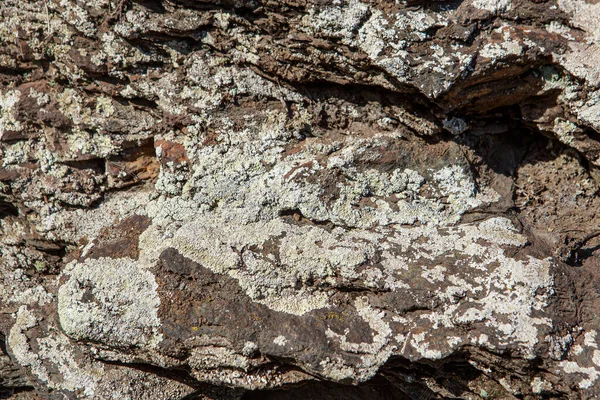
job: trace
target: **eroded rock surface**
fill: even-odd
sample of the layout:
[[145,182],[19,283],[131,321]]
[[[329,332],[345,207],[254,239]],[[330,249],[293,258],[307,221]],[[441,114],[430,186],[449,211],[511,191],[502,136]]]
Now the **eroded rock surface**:
[[600,395],[599,249],[600,245],[600,3],[591,0],[335,1],[258,1],[2,0],[0,8],[0,397],[80,399],[252,399],[595,398]]

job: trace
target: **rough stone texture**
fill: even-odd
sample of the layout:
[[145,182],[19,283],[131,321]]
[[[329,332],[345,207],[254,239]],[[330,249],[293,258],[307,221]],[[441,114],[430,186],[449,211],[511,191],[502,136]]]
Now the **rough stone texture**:
[[600,394],[600,197],[600,3],[592,0],[462,0],[455,1],[231,0],[0,0],[0,398],[101,399],[476,399],[597,398]]

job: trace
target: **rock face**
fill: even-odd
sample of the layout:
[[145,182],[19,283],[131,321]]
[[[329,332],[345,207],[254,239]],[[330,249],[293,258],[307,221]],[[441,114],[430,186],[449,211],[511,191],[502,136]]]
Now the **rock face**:
[[591,399],[600,396],[600,101],[600,3],[593,0],[370,0],[231,1],[227,0],[1,0],[0,11],[0,397],[66,399],[533,399],[540,398]]

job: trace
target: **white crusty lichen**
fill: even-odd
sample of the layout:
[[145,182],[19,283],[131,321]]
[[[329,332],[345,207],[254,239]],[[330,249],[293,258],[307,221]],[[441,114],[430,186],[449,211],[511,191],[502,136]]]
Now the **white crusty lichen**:
[[557,3],[560,9],[571,16],[570,24],[587,32],[590,36],[586,41],[598,44],[600,41],[600,25],[597,16],[600,11],[600,4],[583,0],[558,0]]
[[[421,57],[409,51],[410,45],[430,39],[432,29],[448,26],[452,11],[444,7],[436,12],[420,9],[414,10],[410,9],[395,13],[386,13],[371,4],[354,0],[336,2],[329,7],[311,7],[299,22],[298,30],[316,37],[323,37],[337,41],[350,48],[357,48],[367,56],[373,64],[384,70],[398,82],[412,82],[427,94],[435,97],[450,87],[452,79],[439,79],[433,87],[428,87],[420,77],[425,73],[435,72],[445,77],[450,78],[461,73],[468,67],[464,62],[465,54],[461,51],[445,52],[443,48],[434,44],[429,47],[437,50],[425,57]],[[372,82],[389,88],[393,87],[387,79],[376,75],[371,77]],[[458,72],[457,65],[461,67]]]
[[565,120],[557,117],[554,122],[553,131],[561,142],[567,145],[571,145],[575,139],[574,133],[578,132],[580,129],[577,125],[570,121]]
[[[582,123],[584,125],[590,126],[596,130],[600,130],[600,91],[599,91],[589,96],[588,100],[582,107],[577,110],[577,115],[579,119]],[[600,50],[599,52],[599,60],[600,58]]]
[[228,348],[220,346],[212,346],[201,346],[193,349],[189,358],[188,361],[191,367],[197,370],[218,370],[221,368],[234,368],[246,371],[250,368],[250,362],[248,358]]
[[80,242],[84,238],[93,238],[98,236],[102,230],[112,226],[132,214],[145,214],[145,208],[150,196],[148,191],[142,190],[138,191],[124,191],[109,193],[97,207],[92,209],[75,209],[41,213],[41,218],[37,225],[37,230],[50,240],[67,240],[74,243]]
[[[386,292],[401,291],[402,295],[421,303],[424,289],[438,306],[412,313],[380,308],[362,296],[349,306],[372,328],[373,340],[362,343],[350,343],[353,326],[340,333],[331,329],[324,332],[341,353],[359,354],[360,362],[349,364],[342,356],[323,360],[322,370],[308,364],[300,367],[335,380],[352,379],[358,381],[369,379],[394,353],[412,359],[441,358],[465,345],[475,344],[495,350],[516,347],[526,358],[534,354],[540,332],[547,331],[551,323],[542,316],[552,285],[549,261],[531,258],[513,259],[505,253],[506,246],[521,247],[527,242],[507,218],[495,217],[472,223],[460,223],[464,213],[499,200],[499,195],[482,181],[477,185],[465,159],[458,157],[434,166],[416,161],[382,168],[375,162],[392,140],[399,140],[395,133],[378,133],[369,137],[352,135],[329,138],[300,138],[289,129],[285,114],[269,110],[239,126],[223,116],[207,146],[205,132],[181,140],[190,162],[176,195],[165,184],[157,184],[154,196],[124,202],[130,211],[150,217],[153,223],[139,238],[139,260],[104,258],[71,263],[64,273],[66,281],[59,290],[59,314],[62,327],[71,338],[97,341],[109,346],[136,346],[147,350],[161,340],[157,310],[160,303],[152,270],[164,250],[171,248],[210,271],[235,279],[248,298],[275,311],[299,316],[332,306],[330,296],[347,287]],[[196,375],[223,382],[254,386],[247,374],[221,367],[247,368],[247,358],[221,348],[222,359],[203,359],[203,351],[197,350],[190,361]],[[188,94],[207,106],[219,100],[199,83]],[[246,90],[244,78],[232,70],[220,77],[238,90]],[[286,349],[293,345],[288,338],[275,337],[276,348]],[[172,171],[163,167],[159,182],[170,182]],[[286,96],[272,87],[272,96]],[[120,207],[116,199],[107,210]],[[466,325],[470,327],[468,337],[462,333]],[[400,323],[403,335],[394,330]]]
[[63,273],[69,280],[58,289],[58,313],[61,326],[65,333],[74,339],[87,340],[108,343],[117,347],[130,347],[151,348],[157,345],[162,338],[158,331],[160,324],[158,317],[158,309],[160,302],[157,292],[157,284],[153,274],[143,268],[132,259],[124,258],[119,259],[102,258],[98,259],[89,259],[82,263],[71,263]]
[[[7,342],[12,353],[21,366],[28,368],[35,377],[52,389],[65,390],[78,393],[85,398],[94,397],[96,387],[103,375],[104,369],[101,363],[91,362],[85,359],[76,359],[72,345],[67,337],[54,327],[50,328],[48,335],[34,339],[29,339],[27,331],[37,326],[41,318],[25,306],[21,306],[16,314],[16,319],[9,333]],[[48,369],[50,365],[61,373],[61,380],[55,380],[51,376],[54,372]],[[35,351],[32,347],[32,342],[35,342]]]
[[516,36],[516,32],[514,28],[504,25],[494,30],[494,32],[503,35],[503,39],[500,43],[495,42],[491,42],[484,45],[479,52],[479,56],[490,59],[493,64],[500,60],[513,56],[519,56],[524,53],[525,49],[522,43],[517,39],[513,39],[513,36]]
[[17,313],[15,322],[11,328],[7,340],[7,342],[12,353],[19,364],[30,369],[37,378],[44,382],[49,382],[48,372],[40,360],[40,356],[32,351],[28,338],[25,332],[37,325],[38,319],[32,311],[28,310],[27,306],[23,305],[19,309]]
[[[352,328],[350,327],[346,329],[343,335],[328,329],[325,333],[330,340],[339,342],[340,349],[346,352],[359,355],[361,362],[351,366],[355,371],[353,375],[363,381],[373,377],[378,370],[388,359],[393,353],[397,346],[391,337],[393,332],[388,322],[384,318],[386,314],[385,310],[376,309],[369,304],[368,298],[364,297],[359,297],[354,301],[354,305],[358,314],[369,326],[373,332],[373,337],[371,342],[354,343],[348,341],[347,336],[350,332]],[[324,374],[334,379],[345,375],[348,371],[348,365],[339,365],[336,363],[330,365],[324,370]]]
[[6,131],[20,131],[22,127],[19,121],[16,120],[15,115],[15,106],[19,101],[21,96],[21,92],[17,90],[10,90],[2,94],[0,92],[0,140]]
[[495,14],[502,13],[508,11],[512,9],[512,0],[473,0],[472,5],[479,9],[488,11]]
[[[160,236],[151,241],[162,244],[151,248],[175,247],[185,256],[218,273],[227,274],[237,280],[251,298],[278,311],[300,314],[327,306],[328,289],[317,290],[306,285],[309,280],[324,280],[333,290],[336,280],[350,280],[360,278],[357,269],[375,257],[377,240],[383,240],[385,235],[374,232],[368,228],[416,223],[446,226],[455,223],[466,210],[497,199],[497,193],[485,188],[477,193],[473,180],[462,166],[455,165],[425,172],[429,179],[409,168],[383,172],[373,169],[360,170],[355,167],[355,159],[370,146],[376,145],[381,139],[356,139],[352,142],[329,147],[321,143],[308,144],[302,151],[281,159],[281,144],[290,139],[287,133],[260,126],[256,129],[222,135],[226,144],[189,150],[188,154],[196,157],[192,165],[192,177],[183,189],[184,198],[166,199],[162,197],[148,205],[149,215],[159,224],[167,223],[171,217],[181,222],[166,241]],[[310,225],[302,226],[290,224],[278,216],[284,210],[298,210],[306,220],[329,222],[338,227],[329,230]],[[276,245],[279,257],[277,261],[246,249],[253,246],[267,249]],[[322,187],[320,177],[333,172],[340,176],[332,186]],[[324,163],[318,160],[332,148],[340,149]],[[420,191],[425,184],[435,195],[421,196]],[[359,205],[365,196],[373,200],[369,205]],[[326,190],[335,190],[335,199],[327,198]],[[371,286],[372,277],[365,275],[365,283]],[[361,228],[350,231],[346,228]]]
[[[140,264],[153,265],[164,249],[175,248],[183,255],[216,273],[228,275],[236,280],[252,300],[277,311],[300,315],[329,305],[328,299],[338,286],[354,282],[370,288],[398,289],[414,287],[409,269],[416,267],[421,270],[420,260],[433,260],[460,252],[468,258],[462,262],[472,270],[495,272],[487,267],[504,259],[499,246],[508,245],[520,246],[525,242],[508,220],[501,218],[491,219],[475,224],[453,226],[467,210],[498,200],[497,192],[483,186],[477,189],[465,165],[455,164],[436,169],[422,168],[420,172],[409,168],[398,168],[388,171],[356,167],[356,161],[374,146],[384,145],[386,138],[378,136],[372,138],[330,143],[308,139],[302,149],[289,155],[283,155],[283,145],[292,138],[275,116],[268,116],[263,124],[252,123],[242,132],[222,132],[222,144],[201,147],[193,142],[185,143],[191,162],[191,177],[185,184],[180,196],[169,198],[167,193],[147,202],[143,212],[152,218],[153,224],[140,238]],[[133,273],[138,268],[149,274],[146,268],[137,267],[134,260],[104,260],[73,265],[68,289],[63,286],[61,292],[82,293],[74,286],[78,279],[102,280],[100,276],[85,277],[102,268],[111,272],[120,265]],[[478,293],[480,284],[468,283],[459,276],[446,290]],[[72,313],[65,322],[75,323],[80,302],[72,303],[65,294],[62,311]],[[300,219],[309,223],[293,223],[279,216],[287,210],[296,210]],[[338,177],[327,187],[321,183],[329,173]],[[119,285],[141,285],[121,275]],[[159,322],[137,322],[131,325],[153,326]],[[81,334],[81,328],[72,326],[71,334]],[[152,309],[151,304],[136,304],[144,310]],[[135,298],[122,299],[134,308]],[[90,327],[86,334],[103,335]],[[125,331],[125,342],[131,342],[131,333]],[[103,290],[111,290],[108,281],[103,281]],[[313,223],[331,224],[330,229]],[[490,243],[484,245],[478,243],[482,238]],[[425,276],[422,281],[430,282],[432,278]],[[101,308],[91,308],[96,315]]]
[[[344,352],[361,353],[362,363],[351,366],[340,360],[329,360],[323,374],[333,379],[368,379],[393,353],[403,349],[403,355],[414,359],[443,357],[471,339],[488,348],[503,348],[515,344],[525,356],[530,356],[538,342],[538,329],[549,327],[550,321],[537,315],[546,304],[552,285],[548,261],[533,259],[518,261],[505,256],[502,246],[523,246],[527,241],[506,218],[491,218],[477,223],[454,225],[467,209],[499,199],[495,192],[481,188],[478,192],[465,168],[457,164],[419,173],[410,169],[397,169],[387,172],[370,169],[360,171],[353,169],[354,160],[367,144],[334,146],[338,150],[324,162],[317,162],[322,145],[308,146],[289,159],[273,158],[268,142],[273,140],[277,149],[278,135],[269,135],[266,141],[243,147],[243,151],[224,152],[217,147],[202,150],[202,157],[192,164],[196,176],[188,184],[188,199],[160,197],[148,204],[148,213],[158,225],[142,234],[140,260],[150,264],[165,249],[170,247],[214,272],[234,277],[252,300],[277,311],[298,315],[329,306],[329,297],[339,284],[351,282],[375,289],[395,290],[401,288],[418,296],[414,289],[433,284],[432,292],[444,304],[441,308],[415,316],[407,315],[403,323],[411,334],[394,341],[388,324],[396,315],[375,310],[365,299],[354,305],[376,333],[372,343],[350,343],[344,339],[348,333],[325,332]],[[352,179],[338,181],[337,198],[326,203],[319,196],[323,188],[309,178],[334,169],[341,170]],[[453,259],[460,268],[451,271],[439,269],[418,279],[411,271],[417,268],[422,271],[423,262],[449,263]],[[280,211],[296,208],[306,220],[333,223],[330,229],[311,223],[294,224],[279,217]],[[468,339],[456,340],[464,324],[481,324]],[[359,200],[367,195],[377,200],[361,209]],[[442,342],[430,340],[434,334],[451,338]],[[428,186],[428,196],[421,196],[423,186]],[[202,203],[215,204],[211,209]],[[268,169],[260,160],[272,165]],[[317,280],[320,285],[308,285]]]
[[561,361],[558,365],[558,369],[559,373],[565,373],[577,381],[577,384],[580,389],[588,389],[593,386],[600,377],[600,351],[599,346],[596,340],[597,332],[594,330],[590,330],[581,335],[583,342],[579,341],[579,343],[571,347],[565,360]]
[[286,337],[282,335],[278,336],[273,340],[273,343],[279,346],[283,346],[282,347],[286,345],[287,341]]

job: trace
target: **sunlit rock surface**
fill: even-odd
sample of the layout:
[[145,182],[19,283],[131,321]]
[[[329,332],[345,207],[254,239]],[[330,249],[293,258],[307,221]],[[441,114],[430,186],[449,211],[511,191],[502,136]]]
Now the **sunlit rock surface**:
[[600,271],[600,3],[591,0],[337,1],[263,1],[0,0],[0,397],[19,399],[301,399],[547,398],[590,399],[600,397]]

